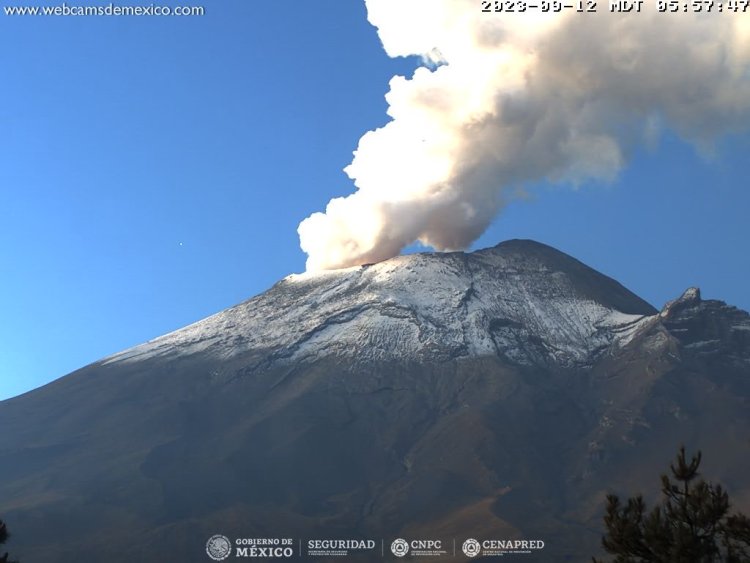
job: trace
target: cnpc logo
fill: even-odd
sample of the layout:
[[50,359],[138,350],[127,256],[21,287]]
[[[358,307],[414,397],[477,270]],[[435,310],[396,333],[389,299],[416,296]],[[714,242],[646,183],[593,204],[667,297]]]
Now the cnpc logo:
[[398,557],[403,557],[411,551],[416,555],[424,555],[424,552],[434,551],[438,551],[442,549],[442,540],[413,540],[409,542],[401,537],[392,542],[391,547],[391,552]]
[[391,546],[391,550],[394,555],[398,557],[402,557],[406,555],[409,550],[409,544],[405,539],[399,538],[392,542]]

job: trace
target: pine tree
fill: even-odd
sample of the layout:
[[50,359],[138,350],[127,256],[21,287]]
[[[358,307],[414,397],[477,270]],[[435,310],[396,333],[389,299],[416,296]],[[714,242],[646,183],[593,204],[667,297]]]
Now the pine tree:
[[[0,519],[0,546],[4,544],[7,540],[9,538],[9,534],[7,530],[6,524]],[[18,563],[17,561],[13,561],[9,560],[9,556],[7,552],[4,555],[0,556],[0,563]]]
[[661,475],[663,502],[647,513],[645,503],[641,495],[630,498],[624,506],[616,495],[608,495],[605,517],[606,533],[601,543],[608,554],[616,555],[612,563],[750,563],[750,519],[741,513],[729,514],[730,504],[728,495],[720,485],[712,485],[699,478],[700,452],[687,461],[684,447],[681,447],[675,463],[670,465],[672,479],[667,475]]

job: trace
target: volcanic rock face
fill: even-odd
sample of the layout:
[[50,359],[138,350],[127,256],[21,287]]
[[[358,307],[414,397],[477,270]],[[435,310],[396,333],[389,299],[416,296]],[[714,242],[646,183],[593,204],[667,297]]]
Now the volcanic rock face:
[[479,252],[401,256],[383,263],[321,274],[290,276],[260,296],[186,328],[95,363],[31,393],[0,403],[0,513],[14,533],[14,554],[27,561],[208,561],[204,545],[209,536],[320,538],[470,537],[543,539],[546,544],[539,561],[584,560],[597,551],[605,492],[656,494],[659,476],[681,443],[705,451],[704,474],[725,484],[739,509],[750,507],[750,408],[750,317],[718,301],[703,301],[693,288],[659,312],[612,280],[552,248],[529,241],[512,241]]

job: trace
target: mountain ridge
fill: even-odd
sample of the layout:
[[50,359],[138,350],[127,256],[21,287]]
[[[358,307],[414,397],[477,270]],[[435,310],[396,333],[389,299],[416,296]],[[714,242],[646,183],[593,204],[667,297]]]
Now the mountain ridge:
[[[503,323],[514,328],[528,325],[564,362],[583,361],[591,349],[574,346],[585,337],[593,338],[597,347],[605,347],[605,341],[596,338],[597,328],[591,323],[630,324],[637,316],[656,314],[656,310],[616,282],[551,247],[530,241],[515,240],[472,253],[424,253],[401,256],[377,264],[319,273],[288,276],[258,296],[182,329],[106,358],[104,362],[119,361],[182,346],[189,353],[213,350],[222,357],[259,348],[264,357],[296,359],[301,346],[313,347],[309,353],[316,354],[335,341],[342,348],[356,347],[379,350],[384,356],[418,354],[425,347],[427,356],[435,351],[430,342],[452,343],[455,354],[480,355],[493,352],[496,345],[491,324],[499,330]],[[450,315],[448,321],[455,324],[452,330],[443,319],[445,304],[466,308],[465,315]],[[243,338],[242,333],[252,323],[264,324],[257,339]],[[582,314],[593,316],[588,325],[578,322],[577,311],[567,311],[572,305],[587,308]],[[554,310],[559,325],[544,322],[551,299],[556,299]],[[348,341],[352,331],[376,336],[371,342]],[[559,276],[540,287],[531,280],[548,275]],[[478,318],[472,314],[479,307],[498,318]],[[472,306],[481,291],[483,298],[493,302]],[[220,333],[226,336],[223,344],[208,341],[206,334],[215,341]],[[286,341],[297,333],[298,340],[285,347]],[[293,335],[277,324],[293,327]],[[309,318],[325,320],[310,325]],[[523,307],[522,315],[513,312],[517,307]],[[511,345],[502,338],[504,348]],[[235,335],[227,342],[227,334]]]

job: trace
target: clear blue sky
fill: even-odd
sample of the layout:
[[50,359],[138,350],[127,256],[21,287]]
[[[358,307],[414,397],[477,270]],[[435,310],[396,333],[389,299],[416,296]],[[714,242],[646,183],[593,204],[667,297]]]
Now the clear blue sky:
[[[282,276],[304,270],[305,255],[298,249],[297,224],[312,212],[322,210],[332,196],[349,194],[353,188],[343,172],[362,133],[387,122],[385,96],[391,75],[409,73],[418,61],[387,59],[360,0],[310,0],[294,3],[256,0],[203,0],[208,14],[191,18],[139,17],[101,18],[0,16],[0,312],[0,399],[25,392],[107,355],[193,322],[263,291]],[[747,249],[750,200],[746,170],[750,135],[726,138],[713,158],[701,157],[690,147],[668,134],[655,150],[639,152],[613,185],[537,186],[530,201],[512,203],[475,245],[478,249],[509,238],[532,238],[557,247],[615,278],[658,307],[693,284],[701,287],[705,298],[718,298],[749,310],[750,254]]]

